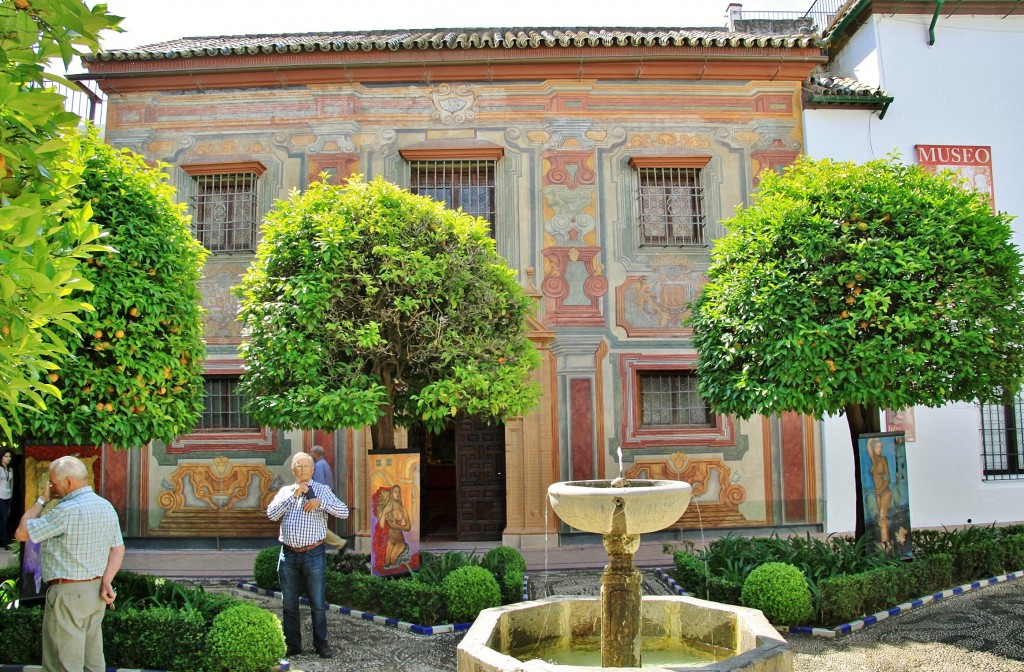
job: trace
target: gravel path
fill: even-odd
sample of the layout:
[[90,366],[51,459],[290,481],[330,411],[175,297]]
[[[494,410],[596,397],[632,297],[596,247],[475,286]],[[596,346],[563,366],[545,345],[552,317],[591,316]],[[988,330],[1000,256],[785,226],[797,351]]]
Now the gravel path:
[[[791,635],[787,638],[794,652],[795,672],[918,672],[1024,672],[1024,579],[1003,583],[930,604],[849,635],[833,639]],[[304,643],[309,653],[290,659],[294,672],[455,672],[455,651],[462,634],[421,636],[330,611],[328,617],[331,643],[340,653],[333,660],[322,660],[312,651],[308,609],[303,608]],[[530,575],[530,597],[558,594],[598,594],[599,570],[535,572]],[[256,601],[280,616],[280,599],[258,595],[223,583],[217,588],[229,591],[239,597]],[[666,594],[670,592],[659,579],[644,571],[644,590],[650,594]]]

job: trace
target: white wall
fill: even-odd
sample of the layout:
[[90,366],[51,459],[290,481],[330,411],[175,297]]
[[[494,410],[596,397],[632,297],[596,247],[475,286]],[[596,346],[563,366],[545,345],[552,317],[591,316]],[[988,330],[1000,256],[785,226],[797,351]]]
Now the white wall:
[[[809,155],[861,162],[899,151],[905,161],[916,162],[916,144],[991,145],[996,208],[1020,218],[1015,223],[1015,242],[1024,247],[1024,132],[1018,119],[1024,106],[1024,89],[1016,84],[1024,70],[1020,48],[1024,43],[1024,17],[939,16],[934,46],[927,45],[930,15],[875,15],[862,27],[831,66],[835,74],[858,77],[864,83],[882,86],[895,99],[883,120],[875,112],[821,109],[804,112],[806,150]],[[982,481],[980,414],[975,404],[965,403],[934,409],[916,408],[917,441],[907,445],[912,525],[922,527],[975,523],[1024,521],[1024,481]],[[850,531],[854,526],[853,459],[845,417],[827,419],[823,424],[827,532]]]

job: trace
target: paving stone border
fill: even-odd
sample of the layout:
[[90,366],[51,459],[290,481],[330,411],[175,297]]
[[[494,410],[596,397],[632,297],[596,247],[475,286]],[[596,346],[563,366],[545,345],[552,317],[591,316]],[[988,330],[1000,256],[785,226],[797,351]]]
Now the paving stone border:
[[[826,638],[833,638],[852,633],[879,622],[923,606],[927,604],[1003,582],[1024,578],[1024,569],[983,580],[975,581],[919,598],[876,613],[861,619],[829,628],[801,626],[776,626],[780,632]],[[655,574],[672,588],[678,595],[685,596],[691,595],[678,582],[661,568],[654,568]]]

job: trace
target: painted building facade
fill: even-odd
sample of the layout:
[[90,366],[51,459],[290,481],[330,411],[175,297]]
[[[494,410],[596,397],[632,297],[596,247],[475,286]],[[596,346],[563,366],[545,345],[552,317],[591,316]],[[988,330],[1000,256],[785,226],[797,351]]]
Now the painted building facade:
[[[862,162],[898,152],[904,161],[955,169],[969,176],[976,187],[989,194],[995,208],[1014,216],[1014,243],[1024,245],[1024,192],[1018,187],[1024,175],[1024,139],[1017,120],[1024,97],[1018,88],[1006,85],[1007,74],[1019,67],[1019,47],[1024,39],[1024,8],[1013,2],[883,2],[863,0],[849,3],[825,36],[829,43],[827,71],[833,76],[808,87],[805,113],[806,151],[810,156]],[[1024,521],[1024,439],[1024,400],[1010,407],[964,403],[886,413],[882,429],[907,430],[906,448],[911,520],[915,528]],[[827,531],[849,531],[854,525],[853,461],[845,417],[824,421],[825,489],[828,499]]]
[[192,214],[195,233],[211,251],[201,287],[207,312],[207,412],[195,433],[110,460],[126,492],[121,508],[127,534],[135,536],[257,536],[274,534],[261,512],[275,489],[290,482],[289,455],[319,443],[334,466],[336,492],[351,505],[353,517],[339,529],[366,551],[371,533],[370,483],[381,484],[389,457],[372,454],[367,430],[281,431],[251,426],[233,389],[241,371],[237,301],[230,291],[253,258],[261,217],[281,198],[319,178],[339,183],[353,173],[381,177],[490,219],[500,252],[538,303],[529,331],[544,360],[537,376],[544,394],[537,410],[494,428],[463,417],[443,436],[428,436],[413,427],[400,444],[421,457],[404,503],[418,513],[418,532],[426,537],[503,542],[517,547],[542,546],[548,534],[572,532],[547,513],[546,488],[553,481],[618,476],[682,479],[694,485],[694,502],[674,529],[820,529],[824,522],[821,446],[818,424],[797,414],[743,421],[711,414],[696,395],[691,334],[682,324],[688,302],[698,294],[714,240],[724,232],[718,222],[749,201],[760,171],[788,165],[804,148],[802,84],[824,55],[816,35],[773,36],[701,30],[567,29],[456,30],[197,38],[102,54],[86,67],[107,98],[106,140],[165,164],[172,183]]

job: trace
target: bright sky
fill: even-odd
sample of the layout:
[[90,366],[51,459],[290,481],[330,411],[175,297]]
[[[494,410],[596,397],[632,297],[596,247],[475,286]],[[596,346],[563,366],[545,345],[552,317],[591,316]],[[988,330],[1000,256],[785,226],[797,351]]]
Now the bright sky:
[[[107,33],[102,45],[107,49],[135,47],[187,36],[214,36],[247,34],[325,32],[379,29],[461,27],[564,27],[572,26],[629,27],[725,27],[729,0],[440,0],[274,0],[106,0],[108,12],[123,17],[124,34]],[[813,0],[740,0],[745,11],[807,11]]]

